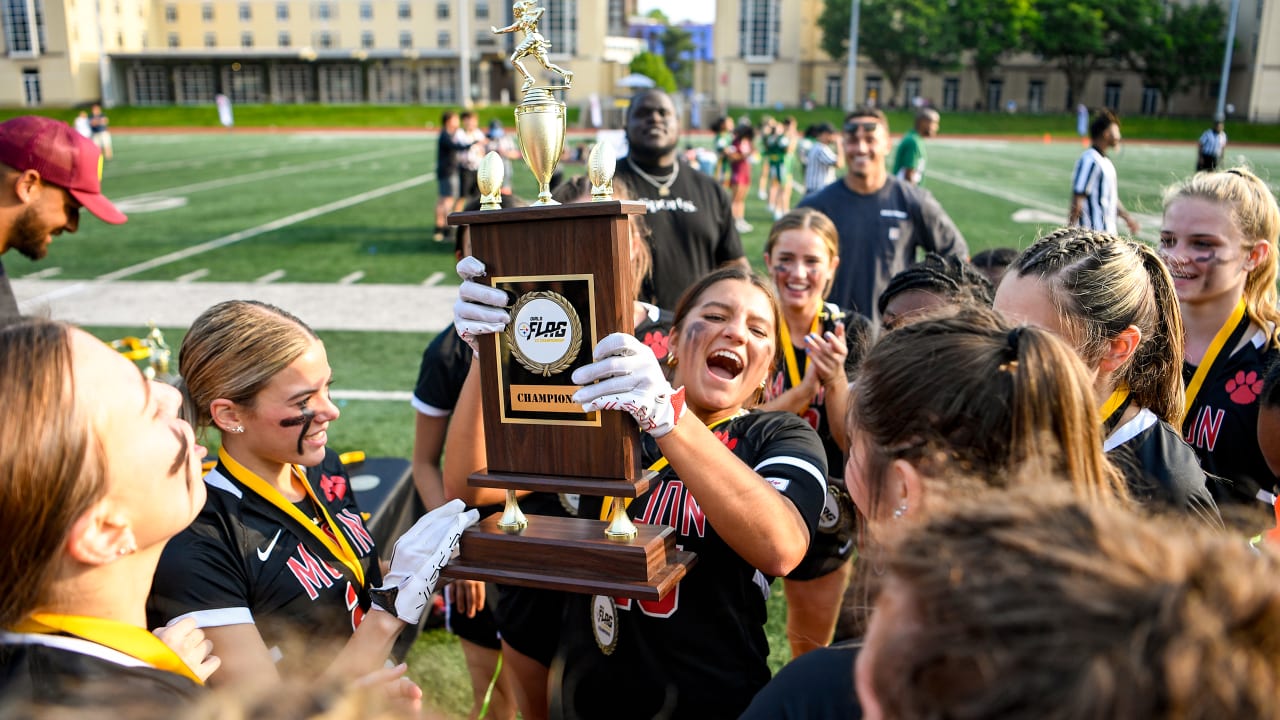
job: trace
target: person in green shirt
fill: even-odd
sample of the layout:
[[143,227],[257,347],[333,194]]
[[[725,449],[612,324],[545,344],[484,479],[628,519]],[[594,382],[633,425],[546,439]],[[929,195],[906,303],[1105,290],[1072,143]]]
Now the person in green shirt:
[[914,128],[905,135],[898,145],[894,159],[893,173],[899,178],[917,186],[922,183],[925,169],[927,156],[923,139],[936,136],[940,121],[940,114],[932,108],[922,108],[916,115]]

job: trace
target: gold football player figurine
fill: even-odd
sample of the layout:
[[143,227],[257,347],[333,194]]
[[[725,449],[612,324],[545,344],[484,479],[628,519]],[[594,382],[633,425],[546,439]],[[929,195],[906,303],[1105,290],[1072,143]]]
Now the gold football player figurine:
[[560,74],[564,81],[564,88],[571,87],[574,73],[558,66],[548,59],[547,50],[553,45],[538,32],[537,25],[545,10],[537,5],[537,0],[517,0],[512,4],[514,23],[501,29],[491,26],[491,30],[495,35],[519,31],[524,33],[524,38],[511,55],[510,62],[525,79],[521,88],[522,93],[529,91],[536,82],[521,60],[531,55],[546,69]]

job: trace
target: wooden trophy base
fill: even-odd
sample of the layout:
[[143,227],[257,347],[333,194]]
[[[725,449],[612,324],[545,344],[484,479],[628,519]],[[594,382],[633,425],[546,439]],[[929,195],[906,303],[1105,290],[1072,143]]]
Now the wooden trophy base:
[[472,487],[495,488],[508,490],[560,493],[574,493],[584,495],[609,497],[636,498],[648,491],[651,481],[658,473],[645,470],[643,475],[636,480],[616,479],[603,479],[580,477],[503,473],[496,474],[480,473],[471,474],[467,484]]
[[529,516],[529,526],[519,533],[509,534],[497,527],[500,515],[496,513],[464,532],[459,545],[460,554],[443,569],[442,574],[455,579],[469,579],[553,590],[634,598],[644,600],[659,600],[673,588],[696,561],[696,554],[675,549],[675,529],[665,526],[637,524],[638,536],[629,543],[611,542],[604,534],[607,522],[549,516]]

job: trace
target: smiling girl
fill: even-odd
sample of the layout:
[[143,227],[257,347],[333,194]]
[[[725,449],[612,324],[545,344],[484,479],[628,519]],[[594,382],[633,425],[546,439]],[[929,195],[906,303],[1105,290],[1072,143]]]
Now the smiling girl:
[[1280,229],[1280,211],[1268,186],[1248,169],[1238,168],[1223,172],[1199,173],[1166,191],[1159,251],[1172,276],[1186,331],[1183,372],[1187,399],[1182,431],[1199,456],[1205,470],[1226,480],[1218,501],[1248,503],[1273,497],[1275,482],[1256,441],[1258,403],[1266,368],[1280,356],[1277,346],[1277,258],[1274,245]]

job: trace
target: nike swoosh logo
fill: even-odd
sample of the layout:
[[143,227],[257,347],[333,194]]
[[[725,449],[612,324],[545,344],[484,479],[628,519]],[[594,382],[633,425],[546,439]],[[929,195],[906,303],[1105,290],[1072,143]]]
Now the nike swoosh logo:
[[260,561],[264,562],[267,560],[275,546],[281,534],[282,529],[278,529],[277,532],[265,549],[257,548],[257,555]]

